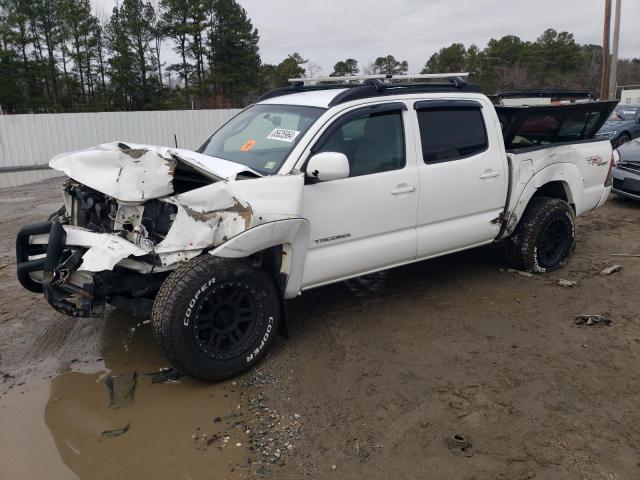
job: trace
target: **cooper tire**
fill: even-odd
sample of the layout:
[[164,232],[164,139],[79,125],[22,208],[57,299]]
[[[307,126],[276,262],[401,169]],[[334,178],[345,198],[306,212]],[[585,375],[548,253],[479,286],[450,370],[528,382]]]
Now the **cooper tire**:
[[237,375],[259,362],[270,346],[277,332],[280,318],[280,303],[279,294],[273,280],[266,272],[243,261],[218,258],[205,254],[186,263],[175,270],[163,283],[154,302],[151,319],[155,339],[172,365],[182,373],[197,379],[207,381],[220,381]]
[[523,216],[514,234],[507,242],[507,259],[511,266],[516,269],[533,273],[542,273],[556,270],[564,266],[575,247],[576,232],[574,211],[568,203],[560,199],[544,197],[532,199]]

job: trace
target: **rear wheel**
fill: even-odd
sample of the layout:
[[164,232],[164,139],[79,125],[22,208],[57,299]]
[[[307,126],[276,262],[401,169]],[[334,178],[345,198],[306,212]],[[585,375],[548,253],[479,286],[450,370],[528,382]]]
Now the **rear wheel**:
[[208,255],[203,255],[181,266],[170,275],[161,287],[153,307],[152,324],[155,338],[170,362],[180,371],[194,378],[207,381],[220,380],[234,376],[249,368],[261,359],[272,342],[277,330],[280,316],[280,304],[278,291],[272,279],[266,272],[243,261],[222,259]]
[[535,273],[549,272],[563,267],[575,246],[575,217],[571,206],[563,200],[553,198],[542,197],[532,199],[523,216],[513,236],[507,242],[507,257],[510,264],[517,269]]

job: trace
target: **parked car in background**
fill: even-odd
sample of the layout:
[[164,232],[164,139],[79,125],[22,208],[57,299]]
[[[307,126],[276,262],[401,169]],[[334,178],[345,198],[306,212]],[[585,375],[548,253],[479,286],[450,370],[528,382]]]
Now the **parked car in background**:
[[608,138],[615,149],[635,138],[640,137],[640,105],[618,105],[607,121],[598,132],[596,136],[602,138]]
[[613,193],[629,198],[640,200],[640,139],[636,139],[624,145],[617,150],[619,157],[617,164],[613,169]]

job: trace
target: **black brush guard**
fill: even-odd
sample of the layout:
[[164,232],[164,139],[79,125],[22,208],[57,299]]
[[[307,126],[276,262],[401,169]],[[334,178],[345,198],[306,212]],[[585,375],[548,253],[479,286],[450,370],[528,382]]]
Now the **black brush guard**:
[[41,258],[34,260],[29,260],[29,257],[47,253],[47,245],[36,245],[30,244],[30,240],[31,236],[49,234],[51,230],[52,224],[48,222],[25,225],[17,234],[16,243],[17,278],[22,286],[26,289],[35,293],[43,293],[43,284],[34,280],[30,274],[36,272],[43,272],[45,266],[46,258]]
[[[21,285],[28,290],[37,293],[43,293],[49,304],[58,311],[67,315],[84,317],[91,315],[93,295],[91,283],[80,287],[66,283],[67,277],[79,266],[84,250],[78,250],[66,249],[66,234],[63,226],[59,222],[51,223],[37,223],[24,226],[18,233],[16,240],[17,277]],[[31,236],[48,234],[48,245],[30,243]],[[35,281],[31,275],[36,272],[42,272],[42,282]],[[41,255],[46,253],[46,257],[30,260],[30,256]],[[77,297],[78,301],[72,302],[67,299],[71,296]]]

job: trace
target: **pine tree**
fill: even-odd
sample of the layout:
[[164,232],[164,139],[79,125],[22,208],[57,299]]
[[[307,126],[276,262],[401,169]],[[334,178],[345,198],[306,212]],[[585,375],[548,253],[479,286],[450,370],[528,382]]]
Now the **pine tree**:
[[127,108],[135,99],[136,82],[134,61],[134,56],[129,47],[129,42],[125,24],[122,14],[123,8],[114,7],[112,15],[106,29],[107,42],[110,55],[108,62],[108,74],[113,97],[112,101],[116,107]]
[[378,57],[373,64],[373,73],[386,74],[390,74],[394,75],[407,73],[408,69],[408,63],[406,60],[402,61],[396,60],[395,57],[391,55],[388,55],[384,57]]
[[91,8],[89,0],[77,0],[68,2],[65,16],[69,31],[71,42],[70,56],[74,64],[74,70],[79,76],[80,83],[79,101],[81,97],[82,103],[87,103],[88,88],[87,87],[87,73],[86,68],[87,62],[90,63],[90,59],[86,59],[87,52],[86,45],[87,38],[91,31],[92,24],[91,20],[93,17],[91,13]]
[[252,90],[256,88],[260,81],[260,58],[258,48],[259,34],[248,18],[245,10],[234,0],[213,0],[212,7],[214,14],[213,22],[208,33],[207,45],[210,50],[210,75],[214,85],[214,95],[220,88],[224,97],[231,100],[233,105],[242,105],[244,97]]
[[455,43],[450,46],[443,48],[438,52],[433,54],[429,59],[421,72],[422,74],[437,73],[462,72],[464,70],[466,61],[467,51],[463,44],[459,43]]
[[355,75],[359,72],[357,60],[351,58],[345,59],[347,60],[337,62],[334,66],[334,71],[329,75],[334,77],[345,76],[350,76]]
[[155,36],[153,27],[153,23],[155,15],[154,10],[151,4],[142,0],[124,0],[120,14],[122,21],[122,27],[126,36],[131,53],[134,59],[134,74],[137,84],[141,87],[136,89],[135,98],[139,107],[143,107],[149,98],[148,71],[155,71],[155,65],[153,65],[155,58],[152,54],[152,44]]
[[184,84],[185,90],[189,85],[189,77],[192,70],[192,65],[187,61],[188,53],[189,30],[190,0],[161,0],[161,6],[163,10],[162,19],[162,23],[164,27],[164,33],[166,37],[172,40],[175,44],[174,51],[180,55],[182,61],[178,64],[173,64],[169,66],[168,70],[179,72]]

